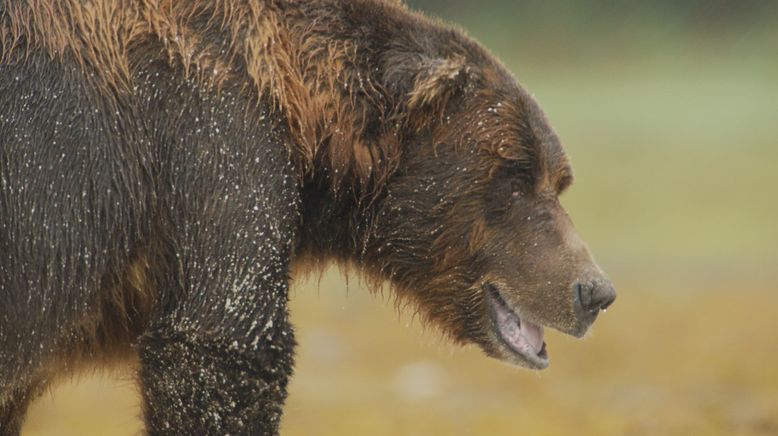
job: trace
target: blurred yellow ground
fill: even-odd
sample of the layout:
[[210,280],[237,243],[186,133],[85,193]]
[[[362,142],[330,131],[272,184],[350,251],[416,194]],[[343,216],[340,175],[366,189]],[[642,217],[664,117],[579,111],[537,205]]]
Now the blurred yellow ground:
[[[282,427],[283,435],[394,435],[398,434],[495,435],[523,434],[542,435],[690,435],[778,435],[778,349],[775,338],[778,322],[774,308],[778,307],[778,297],[768,283],[704,283],[688,289],[647,289],[662,282],[622,283],[618,304],[602,316],[587,339],[580,341],[551,332],[547,337],[553,365],[542,373],[512,368],[482,356],[477,349],[460,350],[449,346],[405,316],[398,316],[391,303],[372,298],[352,283],[348,296],[336,274],[326,275],[319,290],[309,285],[296,290],[292,309],[300,342],[298,362]],[[33,405],[23,435],[129,435],[139,432],[138,406],[130,376],[82,378],[80,384],[66,383]]]

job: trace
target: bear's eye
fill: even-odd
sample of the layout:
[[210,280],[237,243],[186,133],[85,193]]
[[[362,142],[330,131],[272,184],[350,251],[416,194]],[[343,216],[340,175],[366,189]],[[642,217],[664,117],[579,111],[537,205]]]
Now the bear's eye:
[[524,195],[524,188],[520,182],[514,179],[511,183],[511,199],[515,201],[521,199]]
[[510,186],[513,200],[520,198],[531,192],[536,178],[536,169],[530,160],[524,159],[518,159],[514,160],[505,161],[506,171],[510,181]]

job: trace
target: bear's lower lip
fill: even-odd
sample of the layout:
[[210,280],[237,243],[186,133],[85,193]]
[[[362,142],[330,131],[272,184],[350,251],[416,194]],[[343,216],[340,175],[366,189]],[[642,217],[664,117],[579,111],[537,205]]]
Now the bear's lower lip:
[[498,290],[495,286],[487,284],[484,288],[489,309],[489,314],[492,326],[501,345],[512,353],[515,357],[519,357],[524,365],[536,369],[545,369],[549,363],[546,344],[543,340],[543,327],[520,318],[507,304]]

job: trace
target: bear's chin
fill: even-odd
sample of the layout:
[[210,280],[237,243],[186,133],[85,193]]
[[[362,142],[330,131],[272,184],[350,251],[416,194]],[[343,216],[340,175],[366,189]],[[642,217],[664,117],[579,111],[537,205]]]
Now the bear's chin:
[[507,362],[532,369],[544,369],[550,365],[544,337],[543,327],[520,318],[518,314],[506,304],[499,291],[495,286],[487,284],[483,287],[487,308],[489,332],[488,337],[492,343],[487,352],[494,357]]

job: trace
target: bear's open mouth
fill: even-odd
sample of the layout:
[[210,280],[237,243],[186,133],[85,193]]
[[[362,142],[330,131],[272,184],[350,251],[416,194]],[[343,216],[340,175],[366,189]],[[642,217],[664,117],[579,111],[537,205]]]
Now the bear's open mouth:
[[511,352],[522,360],[528,366],[537,369],[542,369],[547,367],[549,363],[543,331],[543,327],[520,318],[507,304],[498,290],[495,286],[487,284],[484,288],[492,325],[500,342]]

